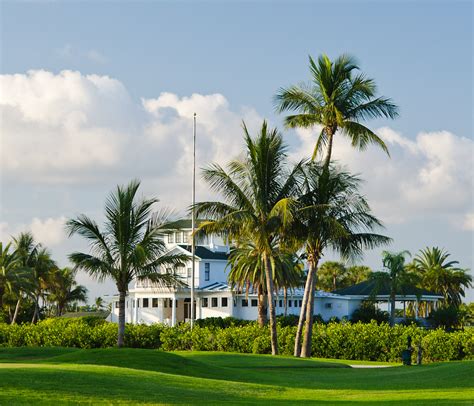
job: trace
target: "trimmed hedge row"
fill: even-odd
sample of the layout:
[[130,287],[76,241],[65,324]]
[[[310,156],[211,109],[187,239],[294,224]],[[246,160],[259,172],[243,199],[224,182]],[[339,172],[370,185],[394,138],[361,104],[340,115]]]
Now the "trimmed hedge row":
[[[373,322],[368,324],[356,323],[343,323],[315,324],[313,333],[312,352],[313,357],[399,362],[402,351],[406,346],[408,336],[412,337],[412,343],[415,348],[421,341],[424,361],[436,361],[474,359],[474,329],[447,333],[443,330],[424,330],[414,325],[391,327],[387,324],[377,324]],[[261,328],[255,322],[244,325],[221,328],[213,326],[196,327],[191,331],[189,325],[184,324],[173,327],[157,324],[149,326],[145,325],[126,325],[125,342],[127,347],[175,350],[217,351],[266,354],[271,352],[270,334],[268,328]],[[0,347],[39,346],[53,346],[87,348],[102,348],[115,346],[117,337],[117,325],[100,320],[86,319],[48,319],[33,325],[29,324],[15,325],[0,324]],[[280,353],[287,355],[292,355],[296,327],[278,325]]]

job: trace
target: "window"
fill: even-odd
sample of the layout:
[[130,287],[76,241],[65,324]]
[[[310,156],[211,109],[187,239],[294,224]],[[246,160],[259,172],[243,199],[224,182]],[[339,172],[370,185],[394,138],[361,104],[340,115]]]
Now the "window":
[[332,307],[332,303],[325,303],[325,308],[327,309],[331,309]]
[[187,232],[183,232],[183,243],[187,243],[186,244],[190,242],[190,238],[188,233]]
[[187,269],[187,276],[189,279],[192,275],[192,268],[190,267],[188,268]]
[[176,243],[181,243],[181,240],[182,232],[176,232],[175,239],[176,237]]
[[299,307],[302,307],[302,300],[299,300]]
[[152,301],[152,306],[153,308],[157,308],[158,306],[158,298],[153,298]]
[[204,271],[205,275],[204,275],[205,277],[205,281],[209,281],[210,279],[210,263],[205,263],[205,273]]
[[292,307],[292,300],[288,300],[288,307]]
[[168,306],[168,299],[164,299],[164,308],[167,308]]
[[283,300],[280,299],[279,302],[279,307],[282,308],[283,306]]
[[173,233],[169,233],[168,236],[168,243],[174,243],[174,235]]
[[208,298],[202,298],[202,307],[208,307]]
[[211,301],[211,306],[214,307],[218,307],[218,298],[212,298]]
[[253,307],[257,307],[258,303],[258,300],[256,299],[252,299],[251,302],[251,306]]
[[221,307],[227,307],[228,305],[228,298],[225,297],[221,299]]
[[148,308],[149,306],[149,299],[147,298],[143,298],[142,301],[143,301],[142,303],[142,307],[144,308]]
[[242,307],[248,307],[248,300],[246,299],[242,299]]

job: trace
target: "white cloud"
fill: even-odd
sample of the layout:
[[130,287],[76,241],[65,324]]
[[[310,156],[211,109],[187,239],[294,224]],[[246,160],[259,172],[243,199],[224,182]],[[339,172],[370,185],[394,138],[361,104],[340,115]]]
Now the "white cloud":
[[[389,147],[391,158],[387,157],[379,148],[371,147],[362,152],[355,151],[347,140],[340,136],[336,136],[333,152],[335,159],[344,164],[352,171],[360,173],[365,182],[364,189],[375,212],[387,223],[402,223],[412,219],[432,215],[454,218],[453,223],[461,224],[458,219],[473,206],[473,174],[474,141],[470,139],[458,136],[446,131],[420,133],[412,140],[387,127],[376,130]],[[292,157],[307,156],[313,151],[317,129],[313,130],[298,130],[297,134],[301,144]]]
[[96,50],[92,49],[86,53],[87,58],[93,62],[100,64],[103,64],[107,62],[107,58],[100,52]]
[[0,110],[3,117],[0,127],[2,138],[2,156],[0,167],[5,178],[36,182],[96,182],[107,177],[148,178],[164,192],[162,196],[168,201],[179,202],[183,190],[187,190],[191,173],[192,151],[192,113],[197,112],[197,157],[198,167],[214,161],[225,162],[239,152],[242,140],[241,120],[245,119],[250,128],[254,128],[262,120],[253,109],[247,108],[232,111],[226,98],[220,94],[203,95],[197,94],[181,98],[171,93],[163,93],[154,99],[133,100],[121,82],[106,76],[83,75],[79,72],[63,71],[58,74],[40,70],[21,74],[0,76]]
[[470,213],[465,214],[462,225],[462,228],[466,230],[473,231],[474,231],[474,212],[470,212]]
[[0,241],[11,241],[11,238],[17,235],[21,232],[31,232],[37,242],[49,247],[61,244],[66,238],[64,227],[66,219],[63,215],[57,218],[48,218],[42,219],[34,217],[29,224],[18,224],[12,225],[6,222],[0,223]]

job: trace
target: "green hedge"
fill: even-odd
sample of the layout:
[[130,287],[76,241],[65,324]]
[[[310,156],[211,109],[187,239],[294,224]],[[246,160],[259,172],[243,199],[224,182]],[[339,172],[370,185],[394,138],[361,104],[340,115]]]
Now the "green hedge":
[[[474,359],[474,329],[447,333],[443,329],[425,330],[414,325],[390,327],[387,323],[377,324],[373,322],[368,324],[356,323],[341,323],[315,324],[312,345],[312,355],[316,357],[356,360],[387,361],[398,362],[402,351],[406,346],[408,336],[412,337],[412,344],[415,348],[420,342],[423,349],[423,359],[428,362],[450,360]],[[191,331],[189,325],[183,324],[173,327],[157,324],[149,326],[145,325],[126,325],[125,342],[127,347],[174,350],[219,351],[266,354],[271,352],[270,334],[267,327],[260,328],[255,322],[242,325],[236,325],[225,328],[213,326],[197,326]],[[117,337],[117,325],[93,318],[73,319],[61,319],[44,320],[36,324],[11,325],[0,323],[0,347],[41,346],[51,346],[89,348],[102,348],[115,346]],[[287,355],[292,355],[296,327],[282,324],[278,326],[280,353]]]

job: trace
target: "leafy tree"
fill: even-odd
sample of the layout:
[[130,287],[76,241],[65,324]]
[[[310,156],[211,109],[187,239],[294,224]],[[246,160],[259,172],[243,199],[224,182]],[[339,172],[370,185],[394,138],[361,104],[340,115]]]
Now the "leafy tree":
[[369,279],[372,272],[371,268],[367,266],[361,265],[354,265],[346,269],[345,287],[354,285],[362,282]]
[[105,305],[102,297],[98,297],[95,299],[95,303],[96,311],[97,309],[99,311],[103,309]]
[[[267,322],[267,293],[265,279],[265,265],[260,254],[258,249],[250,242],[247,243],[239,244],[231,250],[229,258],[230,269],[228,279],[234,289],[248,293],[250,289],[256,290],[258,298],[258,322],[261,327]],[[278,247],[272,247],[272,253],[271,257],[273,262],[275,290],[283,289],[285,293],[285,302],[287,289],[296,287],[301,284],[302,268],[301,263],[295,255],[286,252],[282,252]]]
[[427,247],[421,251],[414,259],[413,264],[413,268],[421,275],[422,286],[444,296],[444,306],[459,306],[465,296],[465,289],[472,287],[472,278],[468,270],[457,267],[459,261],[452,261],[448,260],[450,254],[443,250],[436,247],[431,248]]
[[343,287],[345,278],[346,278],[347,270],[343,263],[335,261],[325,261],[320,267],[318,271],[317,284],[318,288],[329,292]]
[[[295,341],[295,356],[309,357],[311,353],[311,343],[314,307],[314,293],[319,262],[325,251],[331,249],[340,255],[343,260],[351,260],[362,257],[364,248],[373,248],[388,243],[390,238],[371,232],[381,225],[380,221],[371,214],[369,205],[363,196],[359,192],[360,179],[339,169],[322,167],[312,161],[304,166],[304,178],[299,193],[299,198],[290,232],[287,237],[293,244],[299,244],[305,253],[305,258],[308,264],[308,269],[301,311]],[[303,345],[301,340],[304,326]]]
[[203,176],[213,189],[222,195],[226,202],[203,202],[196,205],[197,215],[209,219],[198,227],[202,233],[225,235],[231,241],[237,242],[244,239],[252,243],[264,266],[266,290],[268,297],[272,353],[277,355],[278,349],[274,300],[275,285],[274,283],[276,270],[274,256],[274,247],[290,219],[292,199],[297,185],[297,173],[301,170],[298,164],[289,172],[286,161],[287,153],[282,137],[276,129],[270,130],[264,120],[256,139],[251,137],[244,123],[243,127],[246,146],[246,157],[231,161],[227,166],[227,170],[216,164],[205,169]]
[[69,268],[55,269],[50,275],[47,281],[48,283],[48,300],[56,304],[56,315],[59,316],[63,315],[68,305],[72,303],[81,302],[87,302],[87,290],[84,286],[77,284],[75,279],[76,271]]
[[152,214],[153,207],[158,201],[154,198],[137,201],[136,197],[140,184],[137,180],[131,182],[126,186],[117,186],[115,192],[110,194],[105,205],[105,226],[102,232],[96,222],[85,215],[67,221],[67,228],[70,236],[77,234],[87,239],[90,245],[90,253],[73,252],[69,257],[76,270],[83,270],[99,280],[110,278],[115,281],[119,294],[118,348],[124,345],[125,316],[125,301],[129,285],[134,279],[143,280],[149,280],[167,287],[182,285],[181,281],[173,274],[166,272],[166,267],[176,267],[187,260],[188,256],[167,254],[164,240],[164,236],[169,226],[165,213]]
[[49,276],[57,267],[55,262],[52,258],[50,252],[40,244],[36,243],[31,233],[26,232],[13,239],[16,253],[20,262],[20,267],[27,269],[31,272],[31,281],[33,286],[29,292],[34,302],[34,310],[32,318],[32,323],[38,321],[40,314],[40,308],[39,303],[40,299],[44,299],[44,293],[47,286],[47,280]]
[[[395,322],[395,313],[396,295],[403,292],[407,287],[416,285],[416,276],[412,273],[408,272],[405,266],[405,257],[411,254],[407,251],[403,251],[396,253],[392,253],[387,251],[383,251],[382,256],[383,257],[382,262],[386,270],[383,272],[374,272],[370,277],[377,282],[375,290],[379,289],[383,285],[388,286],[390,291],[390,325],[393,326]],[[376,295],[377,292],[372,292]]]
[[316,62],[310,55],[309,60],[311,79],[309,84],[289,87],[280,89],[275,97],[276,108],[279,112],[292,111],[296,113],[285,118],[286,125],[291,128],[300,127],[311,128],[317,125],[322,128],[316,142],[313,154],[313,160],[326,148],[326,153],[324,165],[327,169],[330,165],[334,137],[338,132],[351,140],[353,146],[363,151],[369,144],[375,144],[388,153],[387,147],[381,138],[360,122],[365,120],[382,117],[393,118],[398,117],[398,108],[390,99],[383,97],[376,97],[377,88],[373,79],[368,78],[362,73],[357,73],[359,68],[354,58],[343,54],[332,62],[327,55],[321,55]]

